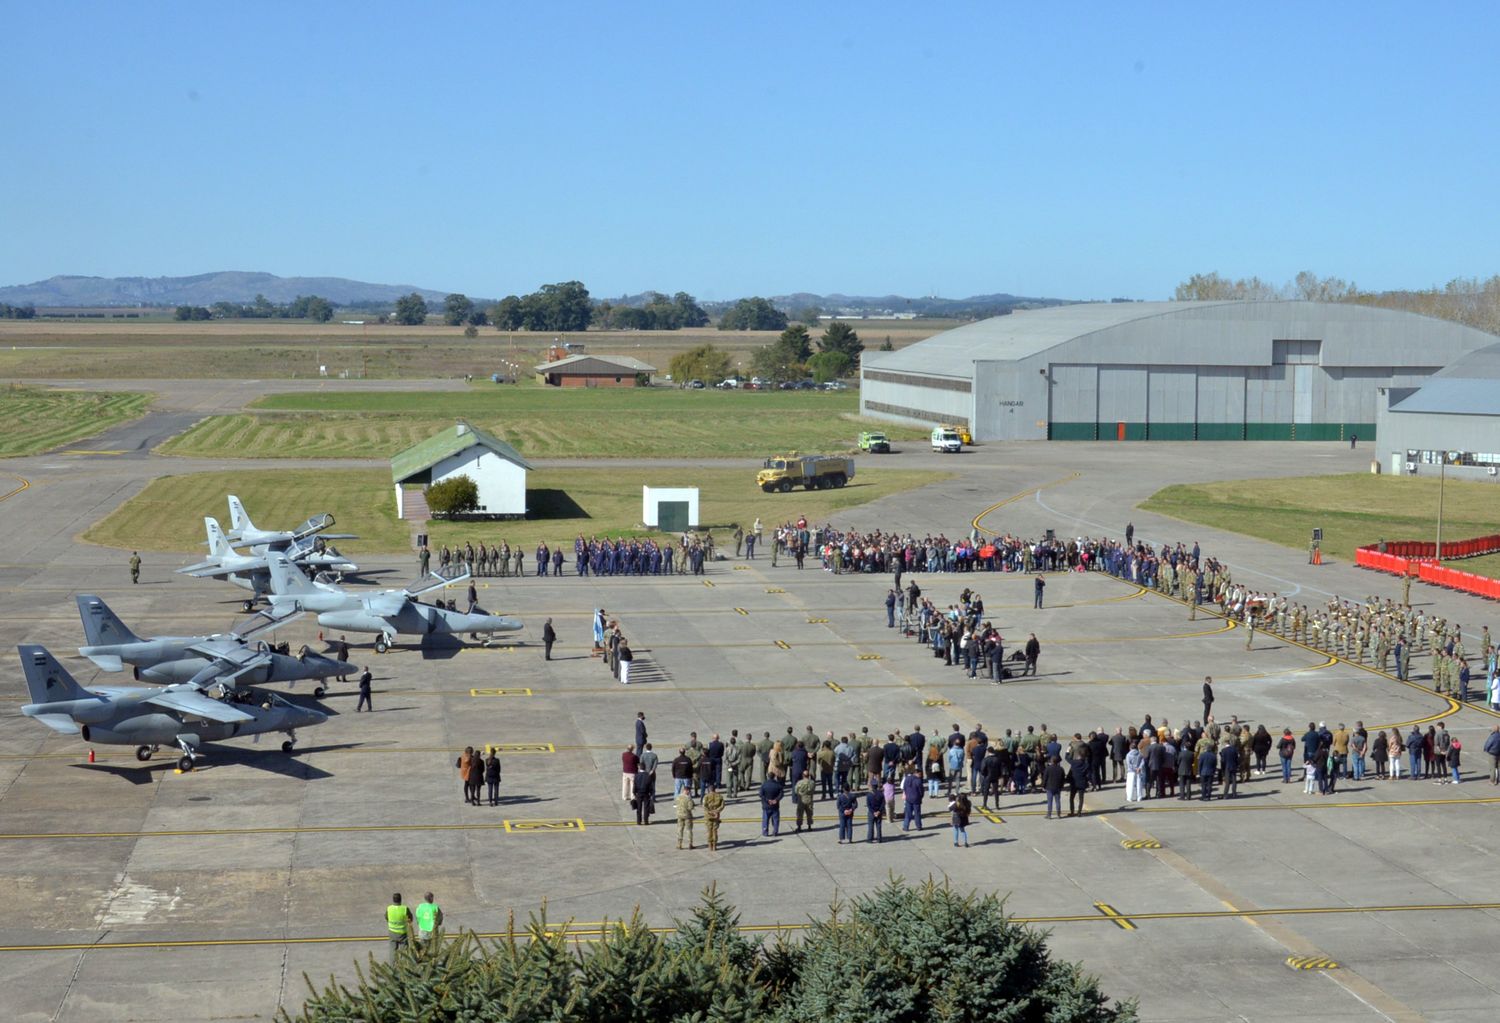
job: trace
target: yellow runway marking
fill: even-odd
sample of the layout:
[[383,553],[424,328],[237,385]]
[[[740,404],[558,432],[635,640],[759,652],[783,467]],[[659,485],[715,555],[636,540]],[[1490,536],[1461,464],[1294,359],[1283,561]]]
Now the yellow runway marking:
[[1159,849],[1163,847],[1160,841],[1152,838],[1142,838],[1140,839],[1122,839],[1120,844],[1122,848],[1130,850]]
[[830,681],[826,681],[825,684],[829,689],[836,693],[841,693],[845,692],[844,688],[836,682]]
[[883,659],[881,654],[866,653],[856,654],[857,659],[861,661],[877,661]]
[[529,688],[512,689],[490,688],[470,688],[469,695],[473,697],[493,697],[522,696],[529,697],[534,695],[533,690]]
[[932,699],[923,699],[921,702],[924,707],[942,707],[953,706],[950,700],[939,698]]
[[780,639],[776,640],[774,645],[783,650],[790,650],[790,645],[784,641]]
[[18,481],[19,485],[3,494],[0,494],[0,502],[29,488],[30,484],[28,480],[20,476],[13,473],[6,472],[2,474],[12,478]]
[[[1155,912],[1137,913],[1115,910],[1113,917],[1102,912],[1012,917],[1014,924],[1044,926],[1072,923],[1107,923],[1123,929],[1134,929],[1142,921],[1237,919],[1313,915],[1380,914],[1422,912],[1500,911],[1500,902],[1464,904],[1394,905],[1281,908],[1244,910],[1232,909],[1179,912]],[[95,941],[0,945],[0,952],[62,951],[67,952],[146,949],[279,946],[325,944],[370,944],[386,942],[385,934],[290,936],[205,939],[165,939],[105,942]],[[617,921],[596,925],[561,925],[546,927],[546,933],[564,933],[579,940],[595,939],[621,925]],[[810,929],[810,922],[741,924],[740,930],[749,933],[794,932]],[[528,930],[476,933],[483,940],[525,940],[531,935]],[[675,933],[674,927],[650,927],[652,934]]]
[[748,610],[742,607],[735,607],[734,610],[737,613],[742,616],[747,616],[751,613]]
[[997,531],[988,529],[981,524],[983,519],[996,510],[1029,497],[1046,488],[1061,485],[1081,477],[1081,473],[1076,471],[1066,476],[1039,485],[1011,496],[990,506],[975,516],[971,523],[974,529],[987,533],[993,536],[999,535]]
[[829,618],[814,617],[816,618],[809,618],[806,620],[808,624],[829,624]]
[[582,832],[586,830],[584,821],[580,819],[537,819],[533,820],[505,820],[503,829],[508,833],[569,832]]
[[1130,919],[1123,916],[1113,907],[1105,903],[1097,902],[1093,905],[1107,918],[1111,920],[1123,930],[1128,931],[1138,930],[1136,926]]
[[1285,959],[1286,965],[1295,970],[1321,970],[1338,969],[1339,965],[1336,961],[1322,957],[1310,956],[1295,956]]

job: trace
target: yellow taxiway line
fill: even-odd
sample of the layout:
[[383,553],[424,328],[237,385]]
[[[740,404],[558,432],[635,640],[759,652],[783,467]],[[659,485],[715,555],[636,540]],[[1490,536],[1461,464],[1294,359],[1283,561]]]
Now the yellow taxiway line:
[[[1110,906],[1086,913],[1010,917],[1011,922],[1029,927],[1073,923],[1108,924],[1122,931],[1137,930],[1141,922],[1185,920],[1245,919],[1323,915],[1363,915],[1432,912],[1480,912],[1500,910],[1500,902],[1463,903],[1322,906],[1216,910],[1131,912]],[[53,951],[80,952],[112,950],[384,943],[387,935],[349,935],[287,936],[205,939],[150,939],[130,941],[64,942],[0,945],[0,952],[26,952]],[[475,932],[477,937],[487,940],[527,940],[537,932],[546,935],[561,935],[578,941],[594,941],[628,923],[621,921],[597,923],[547,925],[536,929]],[[740,924],[739,930],[749,933],[795,932],[809,930],[811,922]],[[648,927],[653,934],[674,933],[676,927]]]
[[[596,828],[639,827],[633,821],[564,819],[554,820],[501,819],[481,822],[344,825],[300,825],[146,831],[107,831],[60,833],[0,833],[0,841],[22,841],[142,839],[268,835],[367,833],[495,831],[507,833],[558,831],[581,832]],[[1176,813],[1297,811],[1339,809],[1407,808],[1421,806],[1485,807],[1500,804],[1500,797],[1490,797],[1373,801],[1331,801],[1287,803],[1256,803],[1243,798],[1233,801],[1166,798],[1149,802],[1172,803],[1177,805],[1152,806],[1141,804],[1091,811],[1082,816]],[[1004,819],[1045,816],[1041,809],[1020,810],[1000,807],[991,812]],[[723,824],[760,824],[760,817],[724,817]]]

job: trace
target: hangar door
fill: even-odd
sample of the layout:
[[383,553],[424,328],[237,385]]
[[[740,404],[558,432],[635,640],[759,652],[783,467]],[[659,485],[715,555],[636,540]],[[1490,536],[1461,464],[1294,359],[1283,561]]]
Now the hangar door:
[[1147,439],[1148,407],[1148,369],[1142,366],[1100,366],[1098,370],[1098,439],[1141,440]]
[[1098,440],[1098,368],[1093,365],[1054,365],[1049,368],[1049,440]]
[[1197,372],[1193,367],[1150,367],[1149,372],[1148,434],[1150,440],[1196,440],[1197,406]]

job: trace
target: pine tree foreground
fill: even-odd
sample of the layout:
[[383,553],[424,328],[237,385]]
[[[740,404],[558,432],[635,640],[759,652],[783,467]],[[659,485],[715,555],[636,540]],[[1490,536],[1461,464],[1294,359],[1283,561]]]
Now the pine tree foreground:
[[757,1023],[767,1022],[952,1023],[1003,1020],[1009,1023],[1133,1023],[1137,1017],[1134,1003],[1112,1004],[1077,964],[1053,961],[1043,934],[1008,920],[1001,900],[992,895],[960,894],[932,880],[916,887],[894,878],[873,893],[831,907],[828,918],[814,921],[801,939],[779,935],[766,944],[741,934],[737,914],[711,886],[689,918],[663,934],[650,929],[637,911],[630,920],[607,926],[596,940],[571,937],[567,926],[549,925],[543,909],[520,936],[488,942],[467,933],[441,940],[430,953],[403,955],[394,964],[369,959],[353,988],[332,982],[321,992],[307,979],[310,996],[298,1015],[278,1014],[283,1023]]

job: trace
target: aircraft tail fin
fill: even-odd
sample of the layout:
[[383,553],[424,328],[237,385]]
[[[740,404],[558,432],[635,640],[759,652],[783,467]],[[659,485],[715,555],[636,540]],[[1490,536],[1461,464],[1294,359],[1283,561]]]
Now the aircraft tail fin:
[[267,565],[271,581],[271,591],[278,596],[285,595],[313,594],[320,591],[306,577],[301,570],[296,567],[282,554],[270,551],[267,555]]
[[42,645],[22,644],[18,649],[31,698],[33,703],[42,704],[89,698],[93,695],[79,685],[65,668]]
[[118,618],[100,597],[90,594],[80,594],[75,598],[88,646],[109,646],[126,643],[138,642],[139,638]]
[[229,494],[227,500],[230,513],[230,521],[231,529],[235,532],[241,534],[256,529],[244,509],[239,497]]
[[205,517],[204,521],[210,557],[221,557],[234,554],[233,550],[216,519],[209,517]]

